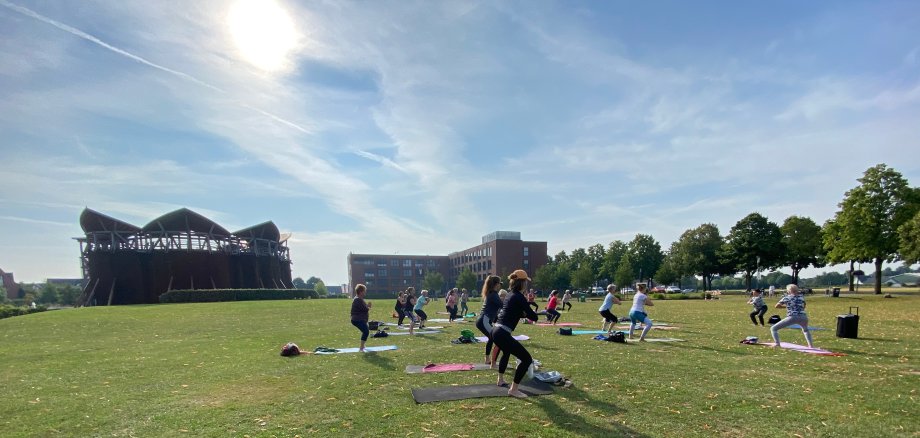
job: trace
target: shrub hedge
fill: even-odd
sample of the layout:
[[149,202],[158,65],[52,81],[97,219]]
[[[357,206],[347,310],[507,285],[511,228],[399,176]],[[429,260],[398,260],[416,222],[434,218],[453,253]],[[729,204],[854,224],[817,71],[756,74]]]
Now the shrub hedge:
[[8,305],[0,305],[0,319],[23,315],[45,311],[47,310],[47,306],[38,306],[35,308],[14,306]]
[[198,289],[196,290],[173,290],[162,294],[158,297],[161,303],[219,302],[226,301],[278,300],[311,298],[315,299],[319,298],[318,292],[311,289]]

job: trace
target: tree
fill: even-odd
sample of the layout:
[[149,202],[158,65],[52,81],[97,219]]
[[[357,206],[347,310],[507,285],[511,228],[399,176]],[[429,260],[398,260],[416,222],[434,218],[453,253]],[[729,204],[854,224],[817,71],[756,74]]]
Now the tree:
[[855,251],[856,246],[852,240],[852,236],[846,234],[844,230],[835,220],[831,219],[825,223],[822,230],[826,261],[833,264],[840,263],[849,262],[849,269],[847,272],[849,286],[848,290],[852,292],[854,288],[855,275],[854,274],[854,266],[856,262],[868,262],[868,259],[858,259],[858,255]]
[[46,282],[41,288],[35,301],[41,304],[48,304],[57,303],[60,298],[58,289],[57,285],[50,283]]
[[591,245],[587,250],[587,256],[592,275],[592,282],[599,281],[605,278],[609,278],[602,275],[602,266],[606,253],[603,245],[599,244]]
[[758,213],[751,213],[733,226],[726,239],[722,249],[722,259],[737,272],[744,272],[745,276],[746,288],[750,290],[752,275],[762,268],[774,268],[780,265],[783,256],[782,233],[777,225]]
[[784,221],[780,229],[782,236],[782,240],[785,251],[784,264],[792,268],[792,283],[798,284],[799,272],[810,265],[819,268],[824,266],[824,251],[821,227],[808,217],[791,216]]
[[0,286],[0,303],[5,303],[9,301],[8,297],[7,296],[7,292],[6,288],[1,285]]
[[666,256],[660,267],[654,276],[655,281],[660,284],[669,285],[677,281],[680,277],[674,269],[671,260],[670,256]]
[[469,290],[475,288],[477,280],[476,277],[469,268],[465,268],[459,275],[456,282],[456,287],[461,289],[465,288]]
[[307,289],[315,289],[317,283],[321,282],[323,281],[319,278],[314,276],[311,276],[305,283]]
[[434,292],[441,292],[443,287],[444,287],[445,281],[442,274],[438,272],[429,271],[424,277],[422,283],[422,288]]
[[847,191],[838,211],[832,221],[832,228],[835,240],[831,242],[832,251],[836,251],[835,258],[846,256],[851,260],[873,260],[875,265],[875,294],[881,294],[882,263],[894,261],[897,257],[900,243],[898,229],[915,215],[920,208],[919,190],[910,188],[901,174],[883,164],[879,164],[867,170],[859,180],[860,185]]
[[595,276],[589,263],[582,263],[582,265],[576,270],[572,276],[572,285],[580,289],[584,289],[589,287],[595,282]]
[[676,243],[671,247],[670,256],[674,257],[678,264],[686,269],[686,273],[698,275],[702,277],[704,291],[713,288],[712,280],[715,275],[724,275],[732,273],[720,259],[720,252],[724,242],[716,225],[707,223],[696,228],[685,231]]
[[607,251],[605,252],[604,259],[601,265],[601,277],[612,280],[614,279],[621,260],[628,252],[627,244],[619,240],[615,240],[609,244]]
[[905,264],[902,268],[907,268],[904,272],[909,271],[909,265],[920,262],[920,211],[913,216],[913,217],[898,228],[900,241],[898,254]]
[[631,286],[635,277],[630,257],[627,253],[620,262],[614,277],[615,283],[621,287]]
[[328,291],[323,281],[320,280],[314,285],[314,289],[318,296],[324,298],[328,296]]
[[68,284],[63,286],[59,288],[59,303],[63,305],[75,305],[78,298],[82,292],[80,288],[76,286]]
[[292,280],[292,283],[295,289],[307,289],[306,281],[305,283],[301,277],[297,277]]
[[644,278],[651,278],[658,270],[664,257],[659,243],[650,235],[638,234],[628,245],[629,254],[630,260],[633,270],[639,273],[638,277],[641,282]]

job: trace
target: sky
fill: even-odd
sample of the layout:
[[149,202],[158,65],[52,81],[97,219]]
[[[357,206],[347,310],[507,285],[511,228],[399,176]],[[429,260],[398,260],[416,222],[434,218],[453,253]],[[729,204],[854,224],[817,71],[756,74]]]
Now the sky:
[[790,215],[808,216],[820,224],[834,215],[838,203],[866,169],[883,162],[901,172],[913,187],[920,183],[920,3],[914,1],[816,2],[370,1],[277,1],[0,0],[0,268],[24,282],[80,277],[78,214],[87,207],[139,226],[182,206],[201,213],[232,231],[269,220],[290,234],[293,276],[322,278],[327,284],[346,284],[348,252],[446,255],[479,244],[482,236],[496,230],[520,231],[524,240],[547,241],[550,254],[650,233],[665,249],[687,229],[714,222],[724,235],[742,217],[757,211],[780,225]]

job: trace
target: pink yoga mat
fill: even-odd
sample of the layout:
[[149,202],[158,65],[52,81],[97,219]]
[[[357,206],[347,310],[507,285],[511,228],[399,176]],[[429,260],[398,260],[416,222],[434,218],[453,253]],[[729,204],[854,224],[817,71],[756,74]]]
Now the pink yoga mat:
[[[788,349],[805,353],[812,354],[828,356],[845,356],[845,354],[833,352],[826,350],[818,348],[810,348],[806,346],[790,343],[785,342],[781,342],[780,345],[781,348]],[[759,343],[756,345],[761,345],[766,346],[773,347],[773,343]]]
[[423,368],[423,372],[426,373],[442,372],[461,371],[472,370],[474,366],[473,364],[429,364]]
[[[559,323],[555,324],[555,326],[568,327],[582,326],[584,324],[578,323],[569,323],[563,322],[565,323]],[[554,324],[550,323],[540,322],[542,323],[537,323],[534,325],[541,326],[553,326],[553,325]]]

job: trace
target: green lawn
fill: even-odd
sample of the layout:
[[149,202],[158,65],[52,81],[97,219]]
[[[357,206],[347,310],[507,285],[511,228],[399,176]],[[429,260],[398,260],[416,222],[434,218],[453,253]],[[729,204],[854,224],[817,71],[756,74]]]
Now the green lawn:
[[[575,387],[527,400],[497,398],[416,405],[410,394],[413,387],[494,382],[494,374],[483,372],[407,375],[404,365],[432,362],[469,362],[482,360],[482,345],[451,345],[460,328],[450,327],[446,334],[369,340],[369,345],[396,344],[400,350],[379,353],[283,358],[277,355],[281,345],[291,340],[308,349],[318,346],[340,347],[357,346],[358,332],[348,323],[348,300],[310,300],[85,308],[53,311],[0,320],[0,419],[3,436],[290,436],[314,434],[329,436],[548,436],[917,436],[920,432],[920,369],[917,364],[920,341],[920,296],[913,294],[889,299],[868,295],[808,299],[811,323],[829,329],[814,332],[817,346],[848,354],[843,357],[824,357],[737,343],[747,335],[769,338],[769,329],[752,327],[744,297],[730,296],[717,301],[690,300],[658,302],[649,316],[682,327],[673,331],[652,331],[653,335],[683,338],[685,343],[624,345],[595,341],[589,336],[562,337],[549,327],[520,326],[518,332],[532,336],[525,344],[546,369],[560,371],[574,380]],[[860,305],[860,339],[837,339],[835,333],[836,315]],[[576,303],[573,313],[563,312],[563,319],[598,326],[597,302]],[[392,301],[378,301],[371,318],[390,320]],[[784,341],[804,343],[801,331],[783,330]],[[619,316],[627,313],[627,304],[614,309]]]

